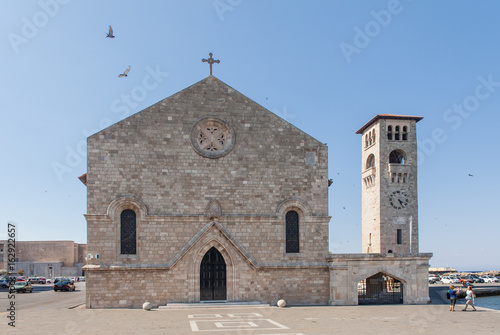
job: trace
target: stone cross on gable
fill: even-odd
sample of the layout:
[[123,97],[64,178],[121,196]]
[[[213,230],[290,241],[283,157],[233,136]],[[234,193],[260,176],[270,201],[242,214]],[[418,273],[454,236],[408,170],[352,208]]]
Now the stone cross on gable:
[[210,75],[212,75],[212,64],[216,63],[220,63],[220,60],[215,60],[212,58],[213,54],[213,53],[210,52],[209,55],[210,56],[209,59],[202,59],[202,62],[208,62],[210,66]]

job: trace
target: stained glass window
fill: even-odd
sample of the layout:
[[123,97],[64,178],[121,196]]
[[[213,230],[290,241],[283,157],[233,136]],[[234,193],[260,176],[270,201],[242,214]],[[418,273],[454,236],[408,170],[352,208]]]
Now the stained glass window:
[[290,211],[286,213],[286,253],[299,253],[299,217],[297,211]]
[[120,234],[121,238],[121,254],[136,254],[136,213],[132,210],[128,209],[121,212],[121,230]]

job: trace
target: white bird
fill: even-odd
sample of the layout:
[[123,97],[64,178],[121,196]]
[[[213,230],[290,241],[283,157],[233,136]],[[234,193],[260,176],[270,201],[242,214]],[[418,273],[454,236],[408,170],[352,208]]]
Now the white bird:
[[127,77],[128,75],[129,69],[130,71],[130,66],[128,66],[126,70],[125,69],[124,73],[118,75],[119,78],[123,77]]
[[110,24],[109,29],[109,31],[106,36],[108,38],[115,38],[115,36],[113,34],[113,30]]

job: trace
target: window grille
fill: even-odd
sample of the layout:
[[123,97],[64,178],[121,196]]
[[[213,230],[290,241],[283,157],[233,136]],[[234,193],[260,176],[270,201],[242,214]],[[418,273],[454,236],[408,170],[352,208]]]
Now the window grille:
[[121,254],[136,254],[136,214],[133,210],[127,209],[122,212],[120,220],[121,222],[120,234],[121,240]]

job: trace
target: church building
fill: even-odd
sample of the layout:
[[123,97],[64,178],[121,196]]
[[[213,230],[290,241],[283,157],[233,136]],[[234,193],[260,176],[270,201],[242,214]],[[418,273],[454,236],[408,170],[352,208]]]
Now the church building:
[[226,302],[256,302],[272,304],[284,298],[288,305],[354,305],[360,303],[386,303],[388,293],[394,303],[428,303],[427,273],[431,254],[419,254],[416,191],[416,117],[378,115],[357,132],[370,141],[363,145],[363,254],[329,254],[328,173],[327,146],[261,106],[210,74],[207,78],[93,135],[88,138],[87,173],[81,178],[87,187],[87,227],[86,308],[140,308],[146,300],[156,307],[173,303]]

